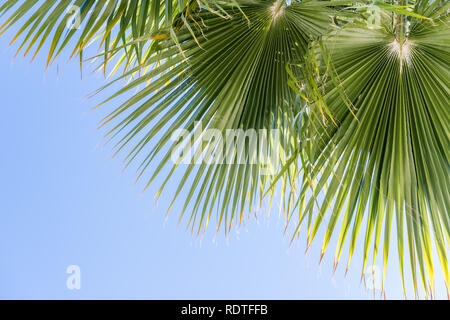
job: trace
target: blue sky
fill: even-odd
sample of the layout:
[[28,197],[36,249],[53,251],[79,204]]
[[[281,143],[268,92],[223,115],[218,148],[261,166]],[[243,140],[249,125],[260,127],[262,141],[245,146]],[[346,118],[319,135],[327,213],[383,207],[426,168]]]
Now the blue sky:
[[[132,169],[122,174],[123,166],[120,157],[113,159],[110,146],[103,148],[105,131],[96,129],[99,119],[114,107],[114,103],[104,106],[102,110],[88,112],[104,95],[90,99],[84,97],[105,83],[101,75],[86,73],[82,82],[77,62],[60,59],[59,78],[54,67],[44,73],[45,58],[41,54],[31,65],[29,57],[13,59],[14,51],[8,45],[12,32],[0,38],[1,103],[0,132],[3,141],[0,162],[1,185],[0,190],[0,298],[63,299],[120,298],[172,299],[247,299],[372,298],[372,294],[360,284],[361,258],[357,252],[348,274],[344,277],[345,260],[333,277],[332,273],[333,245],[325,256],[322,265],[318,265],[321,241],[315,241],[306,255],[304,237],[289,246],[290,234],[283,235],[284,223],[275,209],[267,218],[267,210],[260,210],[258,220],[252,219],[239,230],[234,230],[228,238],[211,228],[200,238],[185,231],[185,221],[178,225],[177,205],[166,220],[165,214],[175,184],[170,184],[156,205],[154,198],[156,188],[162,181],[161,176],[146,193],[142,193],[142,184],[134,185],[136,174]],[[396,263],[390,263],[387,279],[387,298],[403,298]],[[78,265],[81,269],[81,290],[69,290],[66,286],[68,265]]]

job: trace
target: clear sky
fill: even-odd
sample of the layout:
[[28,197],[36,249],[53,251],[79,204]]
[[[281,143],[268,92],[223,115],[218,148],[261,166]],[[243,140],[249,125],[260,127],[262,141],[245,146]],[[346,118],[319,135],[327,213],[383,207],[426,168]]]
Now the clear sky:
[[[142,185],[133,185],[137,174],[132,170],[122,172],[123,166],[120,157],[112,159],[111,147],[103,147],[105,130],[96,130],[96,124],[115,104],[109,104],[98,111],[88,112],[100,98],[86,99],[85,96],[106,83],[101,75],[86,74],[81,82],[77,61],[66,63],[66,59],[60,59],[59,78],[54,67],[44,74],[45,57],[41,55],[30,65],[30,57],[13,59],[14,51],[8,45],[12,32],[0,38],[0,76],[1,99],[0,135],[2,139],[0,163],[0,298],[63,299],[119,298],[235,299],[372,298],[372,294],[360,284],[361,260],[359,253],[355,256],[348,274],[344,277],[345,259],[332,277],[334,246],[330,246],[322,264],[318,265],[321,241],[320,236],[305,256],[305,237],[289,246],[290,234],[283,235],[284,223],[275,209],[267,219],[267,210],[260,210],[258,222],[254,218],[227,238],[211,229],[202,237],[196,237],[185,231],[185,221],[177,226],[179,203],[165,220],[165,214],[174,185],[170,185],[156,205],[154,199],[155,191],[163,176],[146,192],[142,193]],[[387,298],[402,298],[400,281],[395,263],[389,266],[387,292]],[[69,290],[66,286],[66,267],[77,264],[81,269],[81,290]]]

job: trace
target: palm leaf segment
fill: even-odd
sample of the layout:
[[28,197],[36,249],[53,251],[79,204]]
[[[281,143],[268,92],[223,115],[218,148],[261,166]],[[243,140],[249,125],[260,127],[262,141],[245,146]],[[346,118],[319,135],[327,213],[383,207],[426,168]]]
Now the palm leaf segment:
[[[409,258],[414,287],[417,292],[416,274],[420,273],[425,294],[432,298],[434,285],[434,274],[432,252],[435,247],[447,287],[449,282],[448,266],[446,250],[450,239],[450,209],[449,148],[450,118],[448,102],[449,93],[450,31],[448,24],[448,2],[442,5],[425,1],[416,3],[415,11],[434,20],[410,19],[409,35],[399,40],[399,26],[392,25],[390,16],[382,18],[381,28],[370,30],[364,22],[350,24],[328,37],[321,45],[322,65],[327,77],[323,90],[327,93],[310,108],[310,137],[315,141],[311,150],[303,149],[302,156],[311,160],[311,180],[317,179],[310,201],[302,205],[310,187],[306,182],[298,200],[301,221],[308,217],[308,243],[311,242],[329,210],[330,214],[322,249],[323,255],[342,211],[343,215],[336,249],[335,266],[339,261],[345,240],[350,234],[349,263],[354,251],[357,237],[365,220],[364,269],[372,247],[373,265],[377,257],[381,240],[383,236],[383,270],[385,274],[392,230],[396,226],[398,254],[403,282],[405,252],[409,251]],[[332,114],[325,126],[320,106],[324,102]],[[314,201],[323,194],[316,218],[312,220]]]
[[[20,21],[24,21],[12,42],[16,41],[23,35],[17,54],[23,49],[25,55],[30,52],[34,52],[34,56],[41,50],[46,40],[51,42],[47,63],[50,64],[74,39],[75,43],[71,56],[79,55],[83,61],[83,50],[92,42],[99,42],[104,51],[102,55],[104,59],[103,68],[117,53],[122,52],[115,67],[124,66],[126,71],[128,67],[140,63],[156,52],[152,41],[129,44],[131,41],[156,33],[162,28],[170,28],[173,19],[181,13],[191,1],[187,0],[75,0],[68,1],[49,0],[9,0],[0,5],[0,16],[12,12],[0,28],[1,35]],[[206,0],[197,1],[207,6]],[[73,38],[78,35],[78,39]]]

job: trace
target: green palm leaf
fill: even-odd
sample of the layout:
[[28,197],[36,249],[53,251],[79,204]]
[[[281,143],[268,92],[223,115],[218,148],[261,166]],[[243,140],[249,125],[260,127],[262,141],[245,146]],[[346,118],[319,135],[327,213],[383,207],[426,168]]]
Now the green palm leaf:
[[[302,61],[310,41],[324,33],[329,27],[333,11],[326,8],[337,3],[327,1],[296,3],[286,7],[281,2],[261,1],[238,1],[239,8],[232,3],[221,6],[231,19],[225,19],[207,11],[197,10],[189,22],[193,29],[184,28],[176,35],[177,41],[169,39],[158,42],[159,55],[146,61],[140,68],[151,66],[161,57],[165,59],[162,64],[133,81],[113,97],[120,95],[144,83],[149,82],[147,86],[104,119],[104,123],[121,118],[112,131],[121,137],[118,146],[119,151],[132,142],[134,146],[127,158],[131,161],[153,141],[141,168],[141,175],[154,162],[154,158],[168,145],[169,149],[160,163],[149,177],[149,184],[165,166],[170,164],[172,151],[179,145],[170,140],[172,133],[182,127],[192,134],[185,138],[191,140],[193,145],[204,139],[201,135],[196,138],[194,134],[197,123],[201,122],[203,129],[218,129],[223,139],[229,129],[254,130],[284,129],[280,136],[283,141],[289,141],[289,129],[302,107],[301,102],[293,103],[297,94],[290,88],[286,64],[291,61]],[[189,188],[183,212],[192,201],[190,223],[199,227],[206,226],[213,209],[217,208],[219,225],[224,222],[226,232],[237,213],[242,220],[245,203],[253,203],[262,193],[273,174],[267,174],[266,167],[252,162],[247,151],[244,163],[237,163],[238,153],[234,148],[232,159],[224,163],[195,166],[194,162],[188,165],[175,193],[175,199],[184,187]],[[291,143],[275,146],[272,140],[263,152],[265,156],[279,147],[281,151],[278,160],[283,163],[295,146]],[[177,163],[169,173],[160,191],[177,167]],[[164,128],[162,137],[155,141],[155,137]],[[188,177],[193,176],[194,183],[189,186]],[[161,114],[165,115],[155,123],[154,120]],[[125,77],[137,71],[133,69]],[[265,148],[259,144],[257,148]]]
[[[328,78],[322,89],[326,92],[310,109],[310,138],[315,140],[312,150],[302,150],[303,156],[307,153],[313,167],[310,178],[318,181],[306,206],[300,210],[299,224],[309,215],[308,242],[311,242],[329,210],[330,214],[322,250],[322,255],[327,248],[340,214],[344,214],[338,240],[335,257],[335,265],[339,261],[345,240],[349,238],[349,263],[363,222],[366,218],[363,271],[372,248],[373,265],[383,242],[383,269],[385,274],[389,252],[392,229],[395,221],[399,261],[403,281],[404,270],[403,261],[407,248],[415,291],[418,266],[426,296],[433,297],[434,273],[432,257],[433,242],[438,255],[443,274],[448,287],[449,276],[446,250],[450,236],[449,167],[450,118],[448,105],[450,70],[450,33],[446,5],[418,3],[415,11],[434,20],[411,19],[409,34],[402,41],[389,16],[383,16],[381,28],[371,30],[363,23],[355,22],[334,33],[323,41],[321,50],[323,70]],[[330,110],[335,125],[331,125],[330,116],[326,125],[320,107],[324,102]],[[311,220],[314,202],[320,194],[324,194],[317,213]],[[305,183],[297,203],[304,201],[309,186]]]

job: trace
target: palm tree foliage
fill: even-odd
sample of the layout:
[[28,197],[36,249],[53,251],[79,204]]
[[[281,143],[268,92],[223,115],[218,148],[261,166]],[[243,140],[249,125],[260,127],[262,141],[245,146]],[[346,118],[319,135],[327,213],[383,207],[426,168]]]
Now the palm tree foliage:
[[[449,125],[448,98],[450,33],[448,23],[449,1],[416,0],[411,6],[345,1],[293,1],[235,0],[229,1],[207,0],[77,0],[71,1],[41,0],[8,0],[0,5],[0,15],[10,14],[0,29],[1,34],[17,23],[23,22],[13,42],[22,37],[18,51],[38,53],[49,42],[48,63],[52,62],[68,45],[72,46],[71,56],[79,54],[82,65],[84,49],[91,43],[100,43],[101,68],[106,72],[108,63],[113,60],[112,73],[122,66],[125,73],[110,83],[130,79],[124,87],[105,102],[112,103],[119,96],[128,95],[128,99],[103,119],[102,126],[109,126],[108,136],[116,141],[117,152],[126,150],[127,165],[143,154],[138,177],[148,175],[147,186],[168,167],[159,195],[177,168],[183,172],[174,196],[174,200],[186,189],[183,212],[190,212],[188,225],[199,232],[206,227],[213,211],[217,211],[217,224],[227,232],[235,221],[242,221],[245,206],[249,210],[268,193],[272,194],[280,186],[287,222],[297,221],[295,236],[303,223],[307,225],[307,241],[308,247],[323,223],[328,220],[322,247],[322,256],[327,248],[336,225],[341,221],[335,256],[336,267],[348,238],[350,263],[361,227],[365,225],[363,271],[371,253],[375,264],[381,237],[384,272],[386,268],[394,222],[396,229],[398,254],[403,282],[404,256],[408,256],[415,293],[419,273],[424,293],[431,298],[434,285],[433,249],[435,250],[448,286],[447,246],[450,239],[449,203]],[[248,152],[250,146],[229,146],[225,153],[231,153],[231,162],[209,164],[191,162],[183,167],[170,161],[172,152],[186,141],[192,142],[190,149],[196,156],[205,144],[216,153],[229,129],[278,130],[280,140],[269,136],[268,144],[257,141],[257,148],[265,159],[275,152],[278,161],[266,163],[254,162],[247,152],[243,163],[237,163],[241,147]],[[380,25],[369,26],[367,10],[382,9]],[[170,138],[180,128],[186,129],[187,135],[177,142]],[[67,29],[67,20],[80,18],[80,29]],[[207,137],[205,129],[216,129],[220,137]],[[67,10],[72,6],[80,8],[79,17]]]

